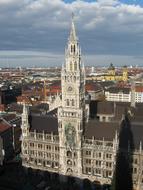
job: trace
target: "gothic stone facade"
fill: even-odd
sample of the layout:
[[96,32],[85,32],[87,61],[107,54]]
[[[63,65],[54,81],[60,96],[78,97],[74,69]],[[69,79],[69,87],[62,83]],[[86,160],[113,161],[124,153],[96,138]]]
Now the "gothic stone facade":
[[[74,176],[83,179],[87,178],[93,181],[98,181],[102,184],[110,184],[114,173],[119,145],[119,135],[122,121],[126,120],[122,117],[124,113],[123,108],[130,107],[125,105],[118,105],[107,103],[99,104],[97,117],[93,119],[89,119],[89,104],[86,103],[85,98],[85,74],[84,67],[81,61],[81,52],[78,41],[73,20],[72,19],[71,30],[66,50],[65,51],[65,63],[62,68],[61,76],[62,90],[62,104],[60,107],[53,110],[44,115],[30,115],[29,118],[28,108],[24,104],[22,118],[22,154],[21,152],[23,166],[43,170],[54,172],[67,176]],[[143,155],[140,141],[143,139],[141,135],[137,140],[136,147],[133,156],[133,180],[135,187],[141,188],[143,181],[142,172],[139,167],[143,162]],[[132,122],[134,126],[139,125],[135,130],[136,135],[141,134],[140,130],[141,130],[139,122],[133,121]],[[132,115],[132,112],[137,110],[128,110],[128,114]]]

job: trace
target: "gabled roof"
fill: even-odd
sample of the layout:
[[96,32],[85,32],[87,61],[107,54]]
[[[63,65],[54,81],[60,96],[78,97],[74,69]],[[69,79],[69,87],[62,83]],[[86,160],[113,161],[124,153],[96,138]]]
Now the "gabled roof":
[[109,115],[114,114],[114,103],[113,102],[103,101],[104,102],[99,102],[97,106],[97,114],[105,114]]
[[36,132],[40,133],[44,132],[45,133],[52,133],[58,135],[58,122],[57,113],[57,109],[53,110],[52,111],[45,115],[40,115],[40,114],[38,115],[34,114],[36,115],[31,115],[29,118],[30,127],[30,131],[32,131],[32,133],[35,129],[36,131]]
[[86,125],[84,135],[86,138],[91,139],[93,137],[95,137],[96,140],[102,140],[104,139],[106,141],[112,141],[115,137],[116,131],[120,131],[119,130],[120,127],[119,122],[100,122],[95,119],[91,120],[89,120],[89,121]]

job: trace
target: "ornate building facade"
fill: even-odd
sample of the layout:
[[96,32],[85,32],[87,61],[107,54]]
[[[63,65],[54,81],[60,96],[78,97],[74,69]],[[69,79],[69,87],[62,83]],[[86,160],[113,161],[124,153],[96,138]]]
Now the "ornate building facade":
[[[22,160],[22,165],[27,168],[46,170],[52,172],[56,172],[64,176],[73,176],[82,179],[86,178],[92,181],[98,182],[102,184],[110,184],[116,167],[117,153],[119,152],[121,136],[119,131],[125,127],[127,130],[126,120],[124,116],[130,116],[135,137],[139,135],[142,129],[140,127],[143,123],[143,121],[135,122],[136,114],[142,118],[141,111],[130,108],[129,104],[116,105],[115,103],[100,103],[97,108],[97,113],[92,120],[90,117],[89,101],[85,100],[85,75],[84,66],[81,60],[81,51],[79,45],[73,20],[72,20],[70,36],[69,37],[67,46],[65,52],[65,63],[62,67],[61,77],[62,89],[62,105],[42,115],[37,114],[33,115],[30,114],[26,105],[23,106],[22,123],[21,127],[22,129],[22,150],[21,154]],[[140,136],[135,139],[134,155],[132,151],[133,160],[132,166],[133,183],[135,187],[143,187],[143,180],[142,171],[139,170],[138,165],[143,163],[143,154],[141,144],[143,138]],[[127,143],[132,140],[127,136],[125,142]],[[124,152],[128,151],[125,146]],[[139,111],[139,114],[135,112]]]
[[112,63],[111,63],[108,69],[108,71],[107,75],[104,76],[104,80],[107,81],[122,81],[127,82],[128,80],[128,69],[125,65],[122,69],[122,74],[120,74],[117,72],[116,72],[115,68]]

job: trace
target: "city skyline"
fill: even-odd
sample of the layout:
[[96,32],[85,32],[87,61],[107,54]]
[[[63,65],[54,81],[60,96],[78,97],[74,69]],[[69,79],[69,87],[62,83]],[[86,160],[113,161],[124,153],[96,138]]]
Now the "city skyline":
[[114,65],[142,65],[142,53],[143,45],[142,38],[143,29],[142,25],[143,13],[143,3],[138,0],[124,0],[120,1],[116,0],[78,1],[64,0],[66,1],[56,0],[52,1],[39,0],[35,1],[29,0],[22,1],[14,0],[0,0],[0,12],[1,17],[0,22],[1,26],[0,37],[0,67],[9,66],[50,66],[52,65],[61,66],[64,60],[64,48],[68,34],[68,30],[72,11],[75,15],[75,21],[77,30],[80,35],[78,36],[81,42],[83,58],[85,65],[104,66],[108,66],[112,61]]

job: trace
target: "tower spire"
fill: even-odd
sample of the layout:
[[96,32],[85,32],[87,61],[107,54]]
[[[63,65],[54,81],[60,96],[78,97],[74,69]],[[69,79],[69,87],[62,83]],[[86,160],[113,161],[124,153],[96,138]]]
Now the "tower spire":
[[74,21],[74,13],[72,13],[71,27],[70,35],[69,40],[69,41],[73,42],[77,41],[76,31]]

